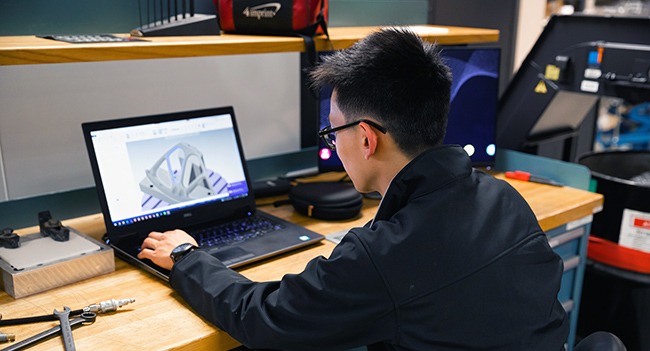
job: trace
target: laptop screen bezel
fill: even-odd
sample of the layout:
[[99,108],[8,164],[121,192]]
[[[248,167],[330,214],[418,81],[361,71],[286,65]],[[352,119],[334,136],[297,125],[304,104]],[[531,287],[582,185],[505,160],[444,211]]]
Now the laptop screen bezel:
[[[109,240],[114,243],[126,237],[131,238],[135,235],[141,237],[146,236],[151,230],[162,231],[186,227],[235,218],[251,213],[255,210],[255,202],[250,179],[233,107],[229,106],[213,108],[151,115],[82,123],[82,128],[101,209],[104,216],[104,220]],[[219,202],[219,213],[215,213],[214,208],[215,202],[209,202],[188,208],[176,209],[168,215],[122,226],[115,226],[110,216],[109,208],[100,171],[98,165],[96,152],[92,139],[93,132],[104,130],[180,120],[185,120],[226,114],[230,116],[245,178],[249,195],[223,202]]]

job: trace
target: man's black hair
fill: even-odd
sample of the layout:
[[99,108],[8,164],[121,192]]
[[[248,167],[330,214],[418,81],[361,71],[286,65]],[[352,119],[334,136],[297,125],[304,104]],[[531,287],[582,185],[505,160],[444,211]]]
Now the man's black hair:
[[369,117],[375,120],[387,129],[399,146],[407,155],[414,156],[425,150],[442,143],[445,136],[449,106],[451,83],[451,72],[442,59],[437,45],[423,41],[419,36],[406,29],[390,28],[375,32],[348,48],[323,58],[323,62],[310,73],[312,86],[316,89],[330,84],[337,93],[337,103],[347,122]]

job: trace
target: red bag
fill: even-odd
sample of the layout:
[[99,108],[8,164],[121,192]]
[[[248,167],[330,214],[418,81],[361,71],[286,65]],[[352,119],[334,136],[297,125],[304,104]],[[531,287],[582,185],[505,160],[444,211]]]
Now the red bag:
[[217,10],[221,29],[225,32],[245,34],[290,35],[300,35],[312,37],[316,34],[327,34],[328,0],[214,0]]

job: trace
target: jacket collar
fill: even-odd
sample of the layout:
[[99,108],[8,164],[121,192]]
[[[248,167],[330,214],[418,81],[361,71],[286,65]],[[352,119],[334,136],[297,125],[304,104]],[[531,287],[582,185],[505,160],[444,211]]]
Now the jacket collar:
[[472,171],[470,158],[460,146],[454,145],[441,145],[426,151],[417,156],[398,173],[392,181],[379,207],[375,220],[388,219],[407,204],[409,200],[434,191],[448,184],[456,179],[469,176]]

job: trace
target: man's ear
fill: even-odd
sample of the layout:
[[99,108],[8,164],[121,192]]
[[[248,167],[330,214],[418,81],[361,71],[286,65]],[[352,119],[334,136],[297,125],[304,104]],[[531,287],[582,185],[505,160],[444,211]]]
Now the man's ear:
[[367,160],[376,152],[378,140],[378,136],[376,131],[365,122],[361,122],[360,125],[363,131],[364,137],[363,149],[364,151],[364,158]]

